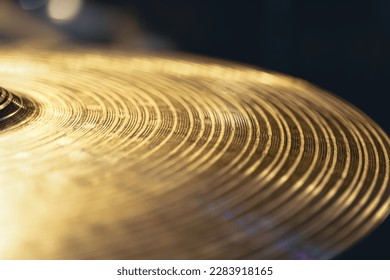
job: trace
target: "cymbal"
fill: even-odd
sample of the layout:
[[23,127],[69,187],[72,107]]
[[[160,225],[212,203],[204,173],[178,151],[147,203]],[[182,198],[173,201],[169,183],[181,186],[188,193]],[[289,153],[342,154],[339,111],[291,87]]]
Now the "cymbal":
[[368,234],[383,221],[389,211],[389,160],[390,142],[388,137],[372,120],[357,109],[336,97],[302,80],[238,64],[180,54],[158,56],[87,50],[71,51],[0,49],[0,56],[0,217],[0,258],[7,259],[263,259],[327,259],[335,256]]

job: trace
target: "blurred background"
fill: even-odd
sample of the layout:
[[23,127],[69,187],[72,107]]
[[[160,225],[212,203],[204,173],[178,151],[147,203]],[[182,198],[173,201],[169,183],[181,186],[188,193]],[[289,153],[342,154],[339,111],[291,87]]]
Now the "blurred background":
[[[30,47],[45,45],[55,48],[70,44],[133,51],[157,52],[174,50],[236,61],[303,78],[345,99],[370,116],[389,134],[390,130],[389,88],[390,74],[390,0],[258,0],[254,1],[206,0],[112,0],[108,1],[68,0],[0,0],[0,45],[19,43]],[[338,259],[390,259],[390,222],[388,218],[375,232],[338,257]]]

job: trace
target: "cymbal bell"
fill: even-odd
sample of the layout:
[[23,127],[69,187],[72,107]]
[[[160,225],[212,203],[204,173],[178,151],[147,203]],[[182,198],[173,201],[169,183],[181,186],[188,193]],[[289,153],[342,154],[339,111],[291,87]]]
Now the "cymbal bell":
[[157,56],[88,50],[69,51],[1,49],[0,54],[0,170],[0,258],[7,259],[237,259],[241,258],[286,259],[327,259],[335,256],[365,236],[383,221],[389,211],[389,158],[390,144],[388,136],[368,117],[351,105],[303,80],[238,64],[179,54]]

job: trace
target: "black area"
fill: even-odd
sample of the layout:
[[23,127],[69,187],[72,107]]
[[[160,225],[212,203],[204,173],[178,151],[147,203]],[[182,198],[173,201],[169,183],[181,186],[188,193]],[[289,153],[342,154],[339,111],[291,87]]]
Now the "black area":
[[387,84],[390,79],[390,2],[385,0],[373,1],[317,1],[301,0],[221,1],[189,0],[150,1],[136,0],[132,2],[145,28],[171,39],[184,51],[243,62],[303,78],[340,96],[361,109],[373,118],[389,133],[390,125],[385,93],[389,92]]

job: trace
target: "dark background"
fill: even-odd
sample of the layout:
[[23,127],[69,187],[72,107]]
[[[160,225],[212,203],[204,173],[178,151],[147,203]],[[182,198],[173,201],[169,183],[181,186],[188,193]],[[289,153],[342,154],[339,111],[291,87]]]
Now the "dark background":
[[[357,0],[320,1],[314,0],[265,0],[249,1],[185,0],[158,0],[154,1],[140,0],[129,1],[121,0],[111,1],[84,1],[83,7],[78,17],[67,23],[51,22],[44,5],[24,12],[38,19],[57,33],[65,37],[65,41],[80,44],[105,46],[122,49],[147,49],[157,51],[162,49],[177,50],[231,60],[249,64],[303,78],[345,99],[360,109],[372,118],[389,134],[390,130],[389,112],[388,83],[390,79],[390,1],[386,0],[361,1]],[[368,237],[336,258],[340,259],[390,259],[390,220],[388,219]],[[12,33],[0,30],[0,42],[19,40]],[[15,7],[22,2],[14,1]]]

